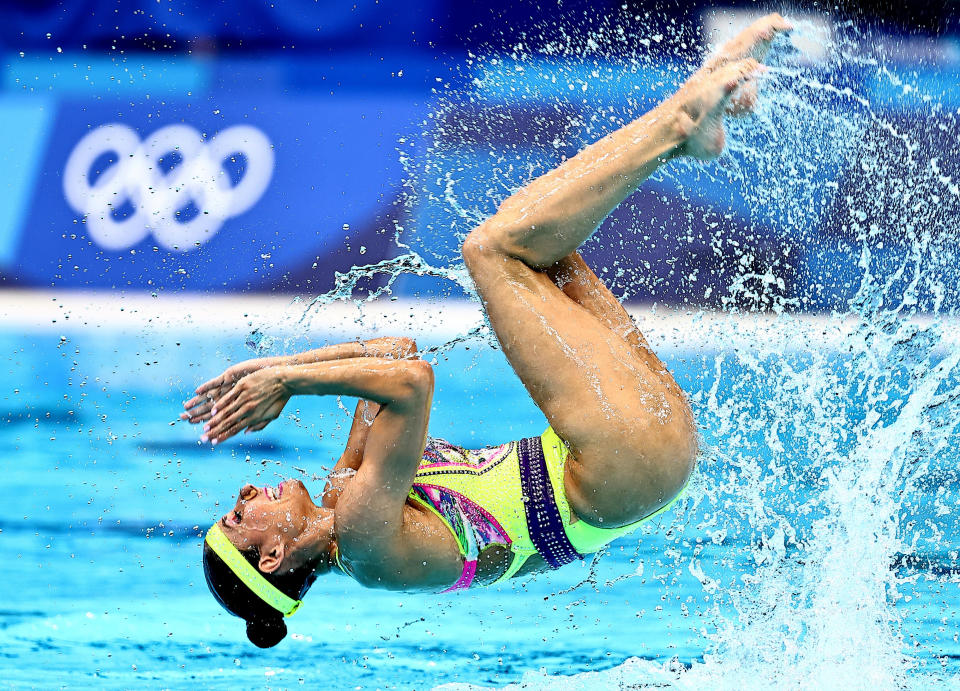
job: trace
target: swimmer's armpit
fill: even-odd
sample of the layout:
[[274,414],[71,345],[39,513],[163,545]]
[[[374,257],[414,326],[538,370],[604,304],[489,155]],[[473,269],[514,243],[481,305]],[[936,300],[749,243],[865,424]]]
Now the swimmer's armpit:
[[344,450],[328,478],[322,501],[325,508],[334,508],[348,480],[353,477],[361,465],[370,429],[380,409],[379,404],[363,399],[359,399],[357,404],[347,442]]

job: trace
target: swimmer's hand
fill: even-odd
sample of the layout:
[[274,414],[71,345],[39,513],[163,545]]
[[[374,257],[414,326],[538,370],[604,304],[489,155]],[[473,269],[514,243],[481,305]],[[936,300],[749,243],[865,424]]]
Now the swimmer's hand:
[[211,418],[211,412],[215,402],[224,396],[244,377],[254,372],[280,363],[276,362],[280,358],[267,357],[247,360],[231,366],[220,375],[209,380],[196,388],[194,397],[183,404],[186,412],[180,414],[180,419],[187,420],[193,424],[206,421]]
[[789,31],[793,27],[781,15],[774,13],[761,18],[728,42],[695,73],[665,105],[672,106],[683,141],[677,152],[701,159],[714,158],[722,152],[726,141],[722,118],[726,115],[741,116],[752,112],[757,102],[757,78],[765,69],[759,62],[767,53],[771,43],[778,33]]
[[261,430],[278,417],[291,395],[283,383],[279,375],[280,367],[267,367],[253,372],[240,379],[213,405],[209,422],[204,427],[204,434],[200,441],[209,441],[215,445],[244,430],[251,432]]
[[218,376],[198,386],[194,397],[183,404],[186,412],[180,414],[180,418],[194,424],[210,420],[214,402],[224,396],[245,376],[268,367],[313,363],[359,357],[371,357],[401,359],[410,359],[416,357],[417,347],[415,340],[403,337],[380,337],[361,342],[350,342],[326,346],[294,355],[266,357],[247,360],[232,366]]

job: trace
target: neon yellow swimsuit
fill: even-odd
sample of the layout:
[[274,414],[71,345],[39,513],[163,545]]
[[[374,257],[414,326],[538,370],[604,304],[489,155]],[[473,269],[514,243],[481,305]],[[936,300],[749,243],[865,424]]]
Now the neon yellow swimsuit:
[[549,427],[541,436],[477,450],[467,450],[436,438],[429,441],[408,498],[433,512],[448,526],[457,541],[465,561],[462,576],[449,590],[463,589],[472,585],[480,552],[494,544],[508,547],[514,555],[509,567],[494,583],[499,583],[513,576],[532,554],[539,554],[554,568],[594,552],[669,508],[677,497],[648,517],[622,527],[607,529],[594,527],[581,520],[571,523],[571,513],[564,489],[564,466],[569,453],[567,446]]

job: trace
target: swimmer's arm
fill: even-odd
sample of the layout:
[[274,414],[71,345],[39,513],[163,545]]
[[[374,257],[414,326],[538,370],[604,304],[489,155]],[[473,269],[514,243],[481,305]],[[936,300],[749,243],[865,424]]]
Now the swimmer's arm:
[[322,501],[324,508],[334,508],[347,483],[359,468],[362,461],[365,447],[370,428],[380,408],[379,404],[364,399],[360,399],[357,404],[347,442],[344,450],[328,478]]
[[[336,504],[335,521],[340,552],[350,565],[351,572],[358,581],[370,587],[401,589],[418,588],[426,584],[435,586],[455,580],[462,566],[458,548],[451,540],[438,539],[435,531],[429,530],[405,504],[423,454],[433,387],[433,369],[424,361],[393,362],[369,380],[362,371],[348,373],[349,381],[342,379],[339,388],[349,383],[352,395],[359,395],[361,386],[365,389],[363,396],[376,402],[359,402],[347,446],[337,468],[354,468],[354,478],[324,496],[324,506],[331,495]],[[327,383],[306,381],[291,384],[291,392],[327,392]],[[304,376],[305,367],[299,367],[289,376]]]
[[408,359],[416,356],[417,350],[417,344],[413,339],[404,337],[382,337],[363,341],[349,342],[327,346],[296,354],[275,358],[270,366],[298,365],[344,359],[365,357],[399,359]]
[[399,359],[408,359],[416,356],[417,344],[413,339],[402,337],[383,337],[361,341],[331,345],[288,356],[274,356],[250,359],[231,366],[221,374],[195,388],[195,397],[183,403],[186,412],[180,414],[180,418],[195,424],[210,420],[214,401],[224,396],[244,377],[265,368],[297,365],[361,357],[373,357]]
[[272,356],[247,360],[232,366],[220,377],[201,385],[198,389],[198,394],[219,384],[221,379],[233,379],[237,380],[254,371],[268,367],[277,367],[302,365],[339,360],[365,357],[399,359],[408,359],[416,356],[417,344],[413,339],[404,337],[383,337],[362,341],[356,341],[330,345],[286,356]]
[[371,401],[384,406],[408,400],[412,389],[417,389],[428,372],[432,382],[432,368],[426,361],[418,359],[396,359],[380,357],[353,357],[306,364],[300,364],[271,367],[273,374],[290,395],[330,395],[351,396]]
[[370,400],[382,406],[377,419],[383,414],[382,408],[396,401],[403,401],[407,399],[419,373],[429,370],[432,383],[432,367],[422,359],[403,360],[361,357],[307,364],[270,367],[248,374],[213,404],[212,416],[206,426],[203,440],[216,444],[244,430],[258,431],[277,418],[291,396],[308,394],[317,395],[345,395]]
[[356,573],[374,574],[396,548],[404,528],[404,507],[424,450],[434,380],[431,366],[423,360],[391,360],[364,358],[290,368],[283,376],[291,393],[344,394],[359,396],[381,405],[367,432],[361,462],[352,481],[346,485],[338,499],[336,516],[338,540]]

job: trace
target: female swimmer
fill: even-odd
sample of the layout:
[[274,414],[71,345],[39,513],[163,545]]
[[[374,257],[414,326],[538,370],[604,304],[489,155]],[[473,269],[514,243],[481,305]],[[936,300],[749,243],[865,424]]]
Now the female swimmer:
[[366,586],[399,590],[446,591],[486,585],[565,564],[594,552],[668,506],[686,484],[698,453],[695,425],[685,396],[614,296],[576,252],[605,217],[659,166],[679,155],[703,159],[717,156],[724,147],[723,116],[749,112],[755,104],[759,63],[775,34],[790,27],[778,14],[761,19],[727,44],[664,103],[522,188],[464,240],[462,255],[505,356],[550,424],[542,435],[479,450],[467,450],[426,436],[434,381],[430,364],[416,357],[416,345],[408,339],[383,339],[331,346],[292,356],[252,360],[234,366],[199,387],[182,418],[205,424],[203,440],[217,444],[240,432],[261,430],[279,415],[292,394],[342,395],[360,398],[346,445],[318,507],[298,479],[274,487],[243,486],[234,506],[206,535],[203,557],[207,584],[223,607],[246,620],[249,639],[260,647],[275,645],[286,633],[285,622],[316,577],[338,569]]

